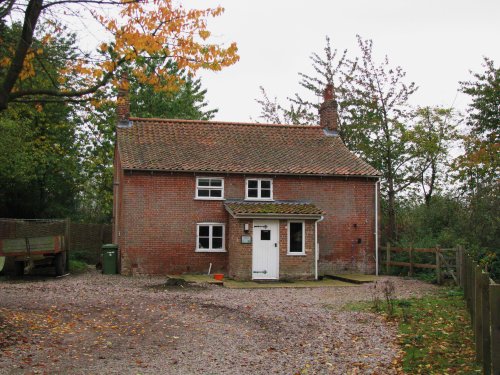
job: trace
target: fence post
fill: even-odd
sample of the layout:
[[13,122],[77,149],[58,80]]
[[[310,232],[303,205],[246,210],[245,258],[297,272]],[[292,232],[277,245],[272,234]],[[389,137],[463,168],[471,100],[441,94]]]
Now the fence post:
[[391,244],[387,243],[386,252],[386,271],[389,276],[390,270],[390,262],[391,258],[390,251],[390,245]]
[[467,277],[466,275],[467,281],[467,304],[470,314],[472,314],[471,310],[472,292],[471,287],[472,267],[471,263],[472,264],[471,260],[469,256],[467,256],[466,261],[466,267]]
[[410,265],[409,276],[412,277],[414,276],[413,263],[413,244],[410,244],[409,253],[409,261]]
[[481,277],[482,271],[479,265],[475,264],[475,274],[474,283],[475,295],[474,312],[475,310],[473,326],[475,340],[476,354],[476,361],[483,363],[483,349],[482,345],[483,341],[483,337],[482,304],[482,288]]
[[481,290],[481,300],[482,310],[477,313],[481,315],[482,327],[482,339],[481,346],[482,344],[483,364],[483,375],[491,375],[491,355],[490,348],[491,344],[490,337],[490,310],[489,289],[490,281],[489,274],[485,272],[480,272]]
[[460,244],[457,248],[457,255],[459,262],[457,265],[457,273],[459,274],[460,286],[465,289],[465,279],[464,281],[465,273],[464,254],[464,250],[462,246]]
[[463,278],[463,284],[464,296],[466,301],[467,309],[469,306],[469,298],[468,279],[468,258],[466,254],[464,254],[463,259],[463,267],[464,271]]
[[440,285],[442,284],[441,264],[440,255],[440,248],[438,244],[435,249],[436,259],[436,274],[437,284]]
[[65,240],[66,260],[66,272],[69,272],[69,262],[71,247],[71,219],[66,217],[65,222],[65,235],[64,233]]
[[465,264],[465,258],[466,256],[464,247],[460,245],[459,249],[460,253],[460,261],[461,271],[460,269],[461,274],[461,278],[463,287],[465,287]]
[[100,227],[100,233],[99,231],[100,239],[100,244],[99,249],[97,249],[96,259],[98,263],[100,259],[100,257],[102,246],[104,243],[104,232],[105,224],[101,224]]
[[468,257],[467,266],[468,272],[467,270],[468,290],[468,306],[471,317],[471,322],[472,322],[474,310],[473,312],[474,291],[473,284],[474,271],[472,258]]
[[490,343],[491,347],[490,354],[491,352],[491,374],[496,375],[500,375],[500,284],[490,284],[489,287],[490,315],[490,325],[491,339]]
[[474,262],[472,258],[470,258],[470,275],[469,280],[470,300],[470,305],[471,317],[472,321],[474,319],[475,305],[475,260]]

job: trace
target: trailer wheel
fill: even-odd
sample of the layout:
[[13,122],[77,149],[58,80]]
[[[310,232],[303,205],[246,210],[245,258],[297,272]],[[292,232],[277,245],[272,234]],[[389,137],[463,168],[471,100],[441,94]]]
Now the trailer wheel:
[[23,277],[24,275],[25,262],[23,261],[15,261],[15,275],[18,277]]
[[55,255],[54,264],[56,276],[61,276],[65,273],[66,263],[66,252],[62,252]]

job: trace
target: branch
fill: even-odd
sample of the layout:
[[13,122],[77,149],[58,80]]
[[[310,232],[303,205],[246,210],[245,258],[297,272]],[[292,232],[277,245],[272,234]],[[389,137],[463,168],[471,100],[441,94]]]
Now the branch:
[[43,0],[30,0],[27,7],[21,37],[17,46],[14,58],[5,76],[0,93],[0,110],[6,109],[12,90],[22,70],[24,61],[26,57],[28,50],[32,43],[34,31],[43,6]]
[[45,4],[41,9],[45,9],[55,5],[68,4],[88,4],[111,5],[125,5],[127,4],[141,2],[141,0],[114,1],[112,0],[59,0],[61,1],[57,1],[50,3]]
[[[11,100],[15,100],[22,97],[27,96],[42,95],[56,97],[60,97],[69,98],[78,97],[94,93],[102,87],[107,84],[114,74],[114,71],[105,74],[103,78],[94,85],[88,88],[82,90],[64,91],[55,90],[47,89],[29,90],[19,91],[15,92],[10,95]],[[117,66],[121,65],[124,61],[126,60],[122,59],[118,61]]]
[[8,4],[4,7],[0,7],[0,19],[2,19],[9,15],[12,9],[14,4],[15,4],[16,0],[10,0],[6,3]]
[[55,89],[58,86],[54,79],[51,75],[43,62],[43,61],[36,53],[35,56],[36,60],[40,63],[40,65],[47,75],[49,79],[54,87]]
[[404,190],[409,186],[418,181],[419,176],[415,176],[410,178],[409,179],[405,184],[401,186],[396,189],[394,189],[394,192],[397,193]]
[[83,103],[89,101],[86,99],[61,99],[41,98],[37,98],[33,99],[16,99],[12,100],[12,102],[19,103]]
[[405,179],[407,182],[403,185],[398,187],[395,191],[397,193],[405,189],[412,184],[419,181],[417,180],[421,179],[421,177],[424,172],[429,166],[430,165],[427,165],[419,171],[415,172],[414,174],[410,176]]

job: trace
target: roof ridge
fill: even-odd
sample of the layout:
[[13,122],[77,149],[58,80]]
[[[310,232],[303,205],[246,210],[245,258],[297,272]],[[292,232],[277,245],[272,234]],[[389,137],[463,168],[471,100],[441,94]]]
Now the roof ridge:
[[304,128],[318,129],[322,128],[318,125],[307,125],[285,124],[262,123],[242,122],[214,121],[204,120],[177,119],[157,118],[149,118],[133,117],[128,118],[132,121],[153,122],[161,122],[166,123],[171,122],[178,123],[209,124],[232,125],[256,126],[273,127],[281,127],[300,128]]

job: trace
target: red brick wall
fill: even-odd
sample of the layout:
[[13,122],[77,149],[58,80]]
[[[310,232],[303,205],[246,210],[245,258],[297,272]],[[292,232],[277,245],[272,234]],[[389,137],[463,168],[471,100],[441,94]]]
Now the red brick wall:
[[227,215],[220,201],[204,201],[194,200],[195,188],[195,177],[191,175],[182,175],[133,173],[129,174],[125,173],[123,183],[122,208],[123,212],[118,242],[121,249],[122,273],[127,274],[159,274],[193,272],[207,272],[212,262],[212,271],[225,271],[227,261],[227,253],[201,253],[195,252],[196,244],[196,223],[205,222],[215,222],[227,224]]
[[[253,237],[253,227],[251,219],[241,220],[236,219],[229,215],[229,243],[228,272],[231,278],[242,280],[251,280],[252,276],[252,244],[241,244],[241,236],[247,234]],[[249,232],[245,234],[243,226],[245,223],[249,225]]]
[[[316,177],[304,177],[299,179],[291,177],[280,177],[274,180],[274,189],[275,199],[309,200],[323,210],[326,214],[323,221],[318,223],[318,238],[320,254],[319,266],[320,274],[331,272],[354,272],[371,273],[375,271],[374,234],[374,203],[375,181],[371,179],[360,178]],[[357,244],[359,238],[362,242]]]
[[[135,273],[162,274],[188,272],[207,272],[209,263],[213,263],[213,271],[225,271],[229,261],[231,274],[242,274],[243,269],[232,261],[237,256],[251,257],[251,251],[241,250],[252,245],[238,246],[242,233],[242,224],[228,215],[223,206],[223,201],[207,201],[195,200],[196,175],[192,173],[173,173],[125,172],[116,191],[121,191],[121,207],[117,216],[118,220],[117,240],[121,250],[122,272],[126,274]],[[320,252],[320,274],[326,272],[374,272],[374,179],[360,178],[273,176],[274,200],[310,200],[326,212],[324,221],[318,223],[318,232]],[[226,224],[226,247],[230,253],[195,253],[196,225],[200,222],[218,222]],[[213,175],[225,178],[225,198],[244,198],[245,175]],[[297,274],[299,268],[310,267],[309,259],[306,265],[297,265],[298,259],[283,264],[283,274]],[[314,225],[308,224],[306,234],[314,236]],[[286,250],[286,242],[280,248]],[[232,246],[236,251],[231,254]],[[231,230],[240,227],[237,231]]]
[[314,263],[315,259],[314,236],[314,220],[305,220],[305,255],[288,255],[288,220],[280,220],[280,279],[314,279],[315,275]]

